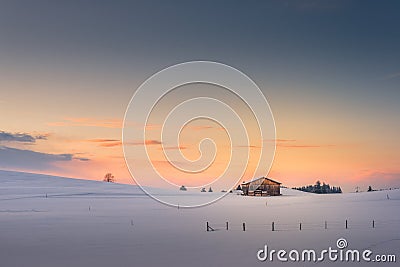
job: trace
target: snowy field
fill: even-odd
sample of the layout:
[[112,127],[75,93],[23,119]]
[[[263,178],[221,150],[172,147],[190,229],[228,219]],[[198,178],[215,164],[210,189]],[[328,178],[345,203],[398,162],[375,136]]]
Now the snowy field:
[[[231,194],[214,204],[203,208],[187,209],[171,208],[157,202],[143,194],[139,188],[132,186],[13,172],[0,171],[0,267],[58,267],[145,266],[316,266],[396,266],[400,260],[400,190],[395,190],[335,195],[315,195],[282,188],[283,195],[278,197],[245,197]],[[335,246],[338,238],[346,238],[349,248],[362,250],[369,249],[375,254],[395,254],[397,263],[362,262],[358,263],[324,261],[319,263],[309,262],[280,262],[276,260],[262,262],[257,259],[257,252],[267,244],[271,249],[299,250],[310,249],[320,250]],[[217,231],[206,232],[206,221]],[[199,193],[195,197],[214,193]],[[225,222],[229,222],[229,230],[225,229]],[[348,230],[344,227],[348,219]],[[371,227],[374,219],[376,228]],[[276,224],[272,232],[272,222]],[[246,231],[242,230],[246,222]]]

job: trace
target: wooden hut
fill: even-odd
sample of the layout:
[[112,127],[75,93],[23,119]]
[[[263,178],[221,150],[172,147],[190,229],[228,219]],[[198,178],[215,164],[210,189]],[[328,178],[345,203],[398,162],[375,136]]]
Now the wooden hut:
[[256,196],[276,196],[280,195],[280,189],[281,183],[266,177],[260,177],[262,178],[255,179],[249,182],[242,183],[241,187],[243,192],[243,195]]

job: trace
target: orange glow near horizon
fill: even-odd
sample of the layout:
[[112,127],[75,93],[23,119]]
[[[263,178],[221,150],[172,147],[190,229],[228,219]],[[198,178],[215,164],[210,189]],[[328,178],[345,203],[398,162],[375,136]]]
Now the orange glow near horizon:
[[[285,186],[299,186],[314,183],[317,179],[336,185],[348,184],[348,190],[351,191],[353,185],[362,184],[375,174],[380,174],[388,183],[393,182],[394,178],[389,174],[397,172],[395,167],[372,158],[365,148],[355,145],[338,145],[301,142],[294,139],[278,140],[275,158],[269,176],[274,179],[281,181]],[[90,157],[91,161],[84,161],[74,160],[66,162],[57,162],[52,165],[56,168],[47,170],[13,169],[17,170],[92,180],[102,180],[105,173],[112,172],[119,183],[134,184],[124,160],[122,152],[121,140],[109,138],[98,138],[79,140],[71,140],[60,142],[57,137],[52,144],[47,144],[53,139],[50,135],[48,142],[40,142],[35,145],[36,150],[40,150],[52,153],[87,151],[81,155]],[[162,154],[161,143],[153,140],[148,140],[144,143],[150,146],[150,156],[155,158],[154,163],[158,170],[166,174],[174,183],[192,185],[185,180],[185,176],[173,169]],[[218,147],[220,154],[215,165],[206,172],[199,175],[198,182],[208,183],[225,168],[226,160],[229,154],[224,145]],[[192,145],[185,143],[182,153],[191,160],[195,159],[200,155],[196,144]],[[242,178],[243,181],[254,178],[246,173]],[[374,161],[379,162],[373,169],[368,164]],[[256,147],[251,147],[251,151],[256,152],[260,149]],[[192,136],[192,141],[197,139]],[[254,163],[250,159],[250,165]],[[170,148],[176,150],[178,148]]]
[[[367,184],[376,182],[376,177],[380,177],[381,185],[399,186],[398,152],[400,147],[395,136],[389,135],[382,141],[381,132],[370,128],[368,123],[364,124],[345,121],[338,126],[336,116],[329,117],[305,111],[293,113],[288,105],[282,104],[274,112],[277,127],[276,154],[269,176],[290,187],[314,183],[318,179],[351,191],[357,185],[363,186]],[[31,144],[23,144],[1,143],[1,145],[44,153],[59,154],[71,153],[76,158],[89,158],[88,162],[77,159],[52,163],[47,168],[35,169],[24,167],[1,168],[94,180],[102,180],[105,173],[112,172],[120,183],[134,184],[123,157],[121,135],[122,120],[110,115],[94,118],[87,117],[59,116],[50,112],[31,118],[24,110],[15,110],[13,119],[4,119],[3,129],[12,132],[26,132],[35,135],[45,135],[48,140],[38,140]],[[203,134],[214,134],[217,140],[225,140],[218,126],[200,122],[186,127],[182,134],[187,134],[178,147],[164,144],[164,149],[170,152],[181,151],[186,158],[193,160],[199,156],[198,142]],[[165,158],[160,156],[161,149],[160,136],[150,134],[149,139],[144,142],[132,142],[127,145],[148,145],[156,163],[161,172],[166,173],[177,183],[185,183],[185,176],[177,173],[165,162]],[[225,168],[229,145],[225,142],[218,144],[219,157],[218,162],[209,172],[199,176],[198,181],[208,182]],[[254,137],[250,147],[249,168],[241,179],[248,180],[253,178],[252,172],[260,145]],[[146,130],[150,132],[156,132],[162,129],[157,119],[147,125]],[[6,110],[13,111],[14,107],[6,103],[0,107],[2,111]],[[123,114],[124,107],[120,107],[119,114]],[[232,149],[247,149],[247,147],[235,147]]]

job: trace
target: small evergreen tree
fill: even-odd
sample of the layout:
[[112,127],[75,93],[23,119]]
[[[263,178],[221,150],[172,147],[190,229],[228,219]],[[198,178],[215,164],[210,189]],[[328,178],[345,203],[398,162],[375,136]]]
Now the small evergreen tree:
[[328,193],[328,191],[329,185],[325,184],[325,183],[324,181],[321,189],[321,193],[324,194]]
[[374,191],[373,190],[371,186],[370,185],[368,188],[368,192]]
[[318,179],[314,187],[314,192],[319,194],[320,192],[321,194],[321,183]]
[[187,191],[186,187],[183,185],[180,187],[181,192],[182,191]]

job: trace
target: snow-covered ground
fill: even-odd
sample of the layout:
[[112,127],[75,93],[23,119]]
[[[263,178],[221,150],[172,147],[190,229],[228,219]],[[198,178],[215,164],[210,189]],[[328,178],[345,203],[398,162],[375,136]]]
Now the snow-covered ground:
[[[313,266],[317,264],[324,266],[350,266],[356,263],[325,261],[321,263],[300,262],[261,262],[257,260],[257,252],[267,244],[270,249],[300,250],[309,249],[321,250],[330,246],[336,248],[336,239],[345,238],[348,243],[348,248],[361,250],[370,249],[376,254],[396,254],[397,263],[385,263],[369,262],[367,266],[396,266],[400,260],[400,190],[395,190],[334,195],[315,195],[283,188],[281,197],[247,197],[231,194],[214,204],[205,207],[192,209],[178,209],[165,206],[144,195],[140,189],[134,186],[115,184],[23,173],[0,171],[0,266],[9,267],[16,266],[20,267],[109,266],[279,266],[287,265],[300,266]],[[217,231],[206,232],[206,221]],[[347,218],[349,229],[344,229]],[[273,221],[275,225],[275,231],[271,231]],[[246,222],[246,232],[241,228]],[[229,230],[224,229],[228,220]],[[298,229],[301,221],[303,230]],[[371,227],[375,219],[375,228]],[[196,197],[203,197],[200,192]],[[355,264],[361,266],[367,263]]]

